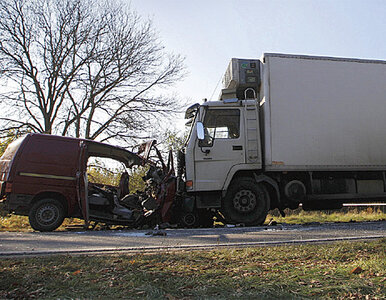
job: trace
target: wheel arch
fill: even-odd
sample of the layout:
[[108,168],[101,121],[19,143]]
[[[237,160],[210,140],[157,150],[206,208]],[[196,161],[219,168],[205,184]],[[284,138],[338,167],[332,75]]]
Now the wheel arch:
[[66,197],[62,194],[58,192],[52,191],[44,191],[46,192],[42,192],[35,195],[31,202],[30,207],[31,207],[38,201],[42,199],[49,198],[55,199],[61,202],[65,211],[64,212],[64,213],[66,217],[68,213],[68,205]]
[[260,183],[264,186],[268,193],[270,200],[270,209],[278,208],[282,208],[282,206],[279,186],[277,181],[268,176],[264,174],[259,173],[252,169],[250,170],[242,169],[244,170],[239,170],[233,173],[233,177],[225,182],[229,184],[227,184],[225,190],[223,190],[223,197],[226,193],[226,191],[229,187],[234,181],[244,177],[245,178],[250,178],[256,182],[256,183]]
[[222,189],[225,195],[226,191],[234,180],[239,178],[242,177],[252,177],[253,179],[253,174],[261,172],[261,165],[251,164],[240,164],[232,166],[232,167],[229,171],[224,182],[223,188]]
[[265,187],[266,188],[270,198],[270,209],[279,208],[281,208],[281,200],[279,186],[277,182],[275,180],[268,176],[263,174],[258,175],[255,173],[252,175],[257,183],[262,183]]

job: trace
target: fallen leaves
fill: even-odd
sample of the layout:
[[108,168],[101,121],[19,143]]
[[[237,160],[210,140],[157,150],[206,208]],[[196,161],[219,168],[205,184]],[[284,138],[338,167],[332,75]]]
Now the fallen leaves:
[[73,272],[72,275],[79,275],[81,272],[81,270],[77,270]]
[[354,268],[349,272],[352,274],[359,274],[363,272],[364,270],[358,266]]

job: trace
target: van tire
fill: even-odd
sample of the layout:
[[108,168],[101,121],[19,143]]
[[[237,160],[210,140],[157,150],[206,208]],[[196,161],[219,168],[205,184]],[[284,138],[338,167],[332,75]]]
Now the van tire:
[[65,214],[63,204],[59,200],[51,198],[43,198],[34,203],[31,208],[29,212],[29,222],[32,228],[35,230],[43,232],[52,231],[58,228],[63,222]]
[[266,218],[270,204],[269,195],[264,186],[250,178],[238,178],[232,183],[227,192],[225,197],[222,202],[222,207],[221,211],[224,216],[227,223],[234,224],[242,223],[249,226],[256,225],[262,225]]

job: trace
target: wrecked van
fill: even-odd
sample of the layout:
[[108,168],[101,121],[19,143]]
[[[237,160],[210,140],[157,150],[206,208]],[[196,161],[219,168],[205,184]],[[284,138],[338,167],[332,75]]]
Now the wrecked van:
[[[175,180],[172,162],[164,163],[158,151],[161,162],[160,166],[149,160],[150,149],[155,145],[155,140],[139,147],[137,153],[132,152],[120,147],[83,139],[33,133],[19,139],[10,144],[0,159],[0,199],[5,202],[5,206],[8,211],[20,215],[28,215],[31,228],[40,231],[52,231],[59,227],[66,217],[76,217],[84,219],[86,224],[101,222],[105,224],[116,224],[135,227],[145,224],[158,224],[171,221],[173,204],[175,193]],[[94,163],[103,158],[107,158],[116,162],[122,167],[118,186],[114,186],[91,182],[89,178],[90,162]],[[129,170],[134,166],[142,166],[148,164],[148,170],[143,179],[146,183],[143,191],[130,192],[129,187]]]

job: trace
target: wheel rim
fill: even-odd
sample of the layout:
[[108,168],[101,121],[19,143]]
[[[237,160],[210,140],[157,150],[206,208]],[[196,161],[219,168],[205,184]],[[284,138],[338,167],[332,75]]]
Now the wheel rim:
[[49,204],[45,204],[38,209],[36,214],[37,216],[37,220],[40,224],[45,225],[49,225],[54,223],[57,219],[59,215],[59,211],[57,207],[53,205]]
[[256,199],[256,195],[250,190],[239,190],[235,195],[233,201],[233,205],[236,210],[243,213],[248,213],[254,210],[256,206],[257,201]]
[[195,224],[196,220],[196,218],[194,214],[193,213],[189,213],[185,215],[184,214],[183,221],[184,222],[186,226],[193,226]]

